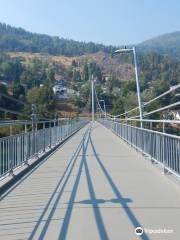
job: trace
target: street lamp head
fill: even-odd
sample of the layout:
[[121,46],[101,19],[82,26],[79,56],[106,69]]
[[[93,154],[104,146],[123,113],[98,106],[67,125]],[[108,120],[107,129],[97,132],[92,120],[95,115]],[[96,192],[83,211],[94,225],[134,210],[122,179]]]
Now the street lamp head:
[[[124,53],[128,53],[132,52],[134,56],[135,73],[136,79],[136,85],[137,89],[138,101],[139,107],[140,117],[141,121],[143,117],[142,108],[141,101],[140,90],[138,76],[137,66],[136,51],[135,47],[125,48],[127,47],[119,49],[114,52],[114,55]],[[142,120],[141,122],[141,128],[142,126]]]
[[127,53],[134,51],[133,50],[133,48],[121,48],[123,49],[119,49],[114,52],[114,54]]

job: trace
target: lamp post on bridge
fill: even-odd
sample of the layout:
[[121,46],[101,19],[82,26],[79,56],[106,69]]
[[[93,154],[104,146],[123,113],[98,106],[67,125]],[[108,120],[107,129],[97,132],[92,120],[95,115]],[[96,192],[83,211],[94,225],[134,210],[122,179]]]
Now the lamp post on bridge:
[[92,73],[91,75],[91,70],[90,63],[88,63],[88,70],[89,80],[91,83],[91,114],[92,122],[94,122],[94,117],[95,113],[94,106],[94,77]]
[[91,77],[91,90],[92,98],[91,96],[92,100],[92,102],[91,100],[92,104],[92,122],[94,122],[94,83],[93,74]]
[[133,52],[134,62],[135,75],[136,79],[136,84],[137,92],[138,100],[139,110],[141,127],[142,129],[143,123],[142,125],[143,113],[141,98],[140,91],[139,80],[138,76],[137,63],[136,48],[134,47],[131,48],[129,48],[119,49],[114,52],[114,54],[126,53]]

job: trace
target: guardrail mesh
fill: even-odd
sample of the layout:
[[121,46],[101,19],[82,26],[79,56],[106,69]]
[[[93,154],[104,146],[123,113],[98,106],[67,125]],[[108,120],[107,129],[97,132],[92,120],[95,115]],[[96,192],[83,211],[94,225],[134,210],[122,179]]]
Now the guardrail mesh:
[[98,121],[117,135],[129,144],[140,151],[147,155],[153,160],[162,164],[166,170],[171,172],[180,177],[180,137],[178,136],[168,134],[147,129],[135,127],[110,120],[104,119],[99,119]]
[[85,125],[88,122],[84,120],[77,121],[66,121],[58,126],[51,127],[29,132],[16,135],[9,136],[4,138],[0,138],[0,178],[10,172],[14,169],[22,165],[34,157],[36,157],[40,154],[42,154],[58,144],[77,130]]

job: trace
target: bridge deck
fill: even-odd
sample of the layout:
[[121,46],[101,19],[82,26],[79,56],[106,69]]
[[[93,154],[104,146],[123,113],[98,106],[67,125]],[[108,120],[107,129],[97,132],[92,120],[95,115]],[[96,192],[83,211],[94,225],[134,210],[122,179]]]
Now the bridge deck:
[[[62,146],[52,155],[16,184],[6,195],[1,201],[0,206],[0,239],[6,240],[7,239],[17,240],[26,239],[42,239],[53,240],[58,239],[83,240],[108,239],[112,240],[159,239],[179,239],[180,233],[179,223],[180,215],[180,189],[178,184],[162,174],[159,170],[137,152],[104,127],[95,122],[90,134],[87,132],[88,126],[81,130],[66,143]],[[135,235],[134,230],[136,226],[142,226],[148,229],[173,229],[175,233],[163,234],[144,234],[139,238]],[[84,135],[84,143],[81,141]]]

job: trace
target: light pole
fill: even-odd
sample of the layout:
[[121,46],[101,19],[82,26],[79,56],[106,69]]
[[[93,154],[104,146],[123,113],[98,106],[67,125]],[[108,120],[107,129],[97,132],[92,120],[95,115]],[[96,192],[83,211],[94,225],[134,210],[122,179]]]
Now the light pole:
[[88,69],[89,81],[91,81],[91,110],[92,122],[94,122],[94,111],[95,113],[94,108],[94,78],[92,74],[91,75],[90,63],[88,63]]
[[139,111],[141,123],[141,129],[142,127],[142,122],[143,116],[142,105],[140,91],[139,80],[138,76],[137,63],[136,51],[135,47],[131,47],[133,48],[129,48],[119,49],[115,51],[115,54],[118,54],[126,52],[129,53],[129,52],[133,52],[134,60],[135,73],[136,81],[137,94],[138,98]]
[[91,100],[92,104],[92,122],[94,122],[94,83],[93,74],[91,77],[91,90],[92,98],[91,96],[92,100],[92,102]]
[[106,113],[106,109],[105,100],[100,100],[100,102],[103,102],[103,106],[105,115],[105,119],[107,114]]

